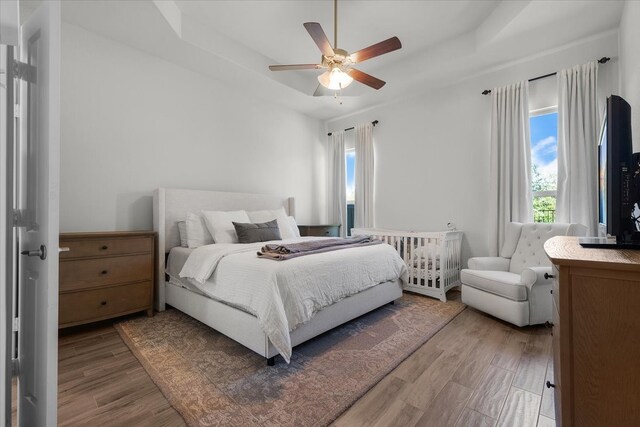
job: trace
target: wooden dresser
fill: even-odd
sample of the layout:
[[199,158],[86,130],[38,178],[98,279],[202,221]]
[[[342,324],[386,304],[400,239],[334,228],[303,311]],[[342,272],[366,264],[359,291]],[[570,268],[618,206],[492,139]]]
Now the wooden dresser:
[[301,236],[331,237],[340,237],[340,224],[335,225],[329,224],[331,225],[298,225]]
[[154,272],[156,237],[155,232],[137,232],[64,233],[60,235],[60,247],[65,249],[60,254],[59,283],[59,328],[83,324],[141,311],[146,311],[149,316],[153,316]]
[[576,237],[554,237],[545,243],[545,250],[554,265],[554,283],[552,292],[554,305],[553,338],[554,378],[546,386],[554,388],[557,425],[586,427],[593,426],[640,426],[640,250],[628,250],[584,248],[580,246]]

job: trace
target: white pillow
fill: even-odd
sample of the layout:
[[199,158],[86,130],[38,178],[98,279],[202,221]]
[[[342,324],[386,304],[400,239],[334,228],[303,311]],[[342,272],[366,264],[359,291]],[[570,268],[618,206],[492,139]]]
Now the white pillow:
[[215,243],[238,243],[238,238],[232,222],[245,223],[249,223],[251,222],[245,211],[241,210],[242,211],[230,211],[226,212],[222,211],[202,211],[202,214],[205,219],[207,228],[212,236]]
[[292,228],[284,208],[281,208],[276,210],[270,210],[252,211],[247,213],[252,223],[264,223],[276,219],[282,239],[291,239],[296,237],[296,233]]
[[190,248],[195,248],[214,243],[213,237],[207,229],[204,219],[200,214],[188,212],[186,219],[186,228],[187,246]]
[[293,216],[288,216],[289,224],[293,231],[296,238],[297,238],[301,237],[299,228],[295,219]]
[[186,222],[184,221],[180,221],[176,224],[178,225],[178,230],[180,239],[181,247],[188,247],[187,233],[186,228]]

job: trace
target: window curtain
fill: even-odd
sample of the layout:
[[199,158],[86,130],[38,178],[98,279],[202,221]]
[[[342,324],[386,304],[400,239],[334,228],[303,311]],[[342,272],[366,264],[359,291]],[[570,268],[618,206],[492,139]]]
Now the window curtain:
[[600,122],[597,99],[597,84],[598,64],[596,60],[589,63],[562,70],[558,74],[558,179],[556,217],[558,222],[583,224],[589,228],[589,235],[597,236],[597,164],[598,134]]
[[493,257],[498,255],[504,241],[507,223],[512,222],[533,222],[531,182],[531,158],[528,95],[528,82],[526,81],[492,90],[490,173],[490,206],[489,210],[490,226],[490,250]]
[[373,202],[374,194],[374,158],[373,135],[373,126],[371,123],[356,125],[355,156],[355,192],[354,225],[358,228],[370,228],[374,226],[374,206]]
[[340,236],[346,237],[347,212],[346,199],[346,166],[344,136],[344,131],[338,131],[331,134],[329,138],[329,170],[330,186],[329,209],[330,221],[335,224],[340,224]]

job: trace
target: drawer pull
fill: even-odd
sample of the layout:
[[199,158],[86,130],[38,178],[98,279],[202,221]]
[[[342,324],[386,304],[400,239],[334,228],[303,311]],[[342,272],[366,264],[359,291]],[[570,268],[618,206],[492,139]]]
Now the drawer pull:
[[544,325],[546,326],[544,327],[551,328],[555,325],[554,324],[548,321],[546,321]]
[[549,388],[555,388],[555,384],[551,383],[550,381],[546,381],[546,387]]
[[550,294],[553,294],[553,290],[550,290]]
[[101,306],[105,306],[107,303],[107,301],[101,301],[100,304]]
[[102,270],[100,274],[103,275],[109,274],[108,273],[108,271],[106,270]]
[[103,250],[107,250],[108,248],[108,246],[106,245],[104,245],[99,249]]
[[555,276],[551,274],[545,273],[544,276],[545,280],[547,280],[551,278],[555,278]]

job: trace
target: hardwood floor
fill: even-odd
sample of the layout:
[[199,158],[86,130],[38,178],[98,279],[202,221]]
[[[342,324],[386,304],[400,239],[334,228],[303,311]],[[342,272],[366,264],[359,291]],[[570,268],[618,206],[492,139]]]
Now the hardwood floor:
[[[553,392],[542,385],[552,376],[551,339],[550,331],[543,327],[516,328],[472,309],[468,308],[361,398],[334,423],[335,427],[360,426],[554,426]],[[63,333],[59,341],[59,426],[101,425],[185,426],[181,417],[170,405],[111,325],[104,324]]]
[[58,421],[60,426],[100,425],[181,426],[185,425],[180,415],[173,409],[138,361],[122,340],[111,324],[104,324],[96,328],[92,328],[61,336],[59,340],[59,370]]
[[472,309],[468,308],[361,398],[333,424],[337,427],[374,425],[379,426],[547,426],[554,425],[553,391],[544,387],[544,382],[552,375],[551,338],[550,331],[543,327],[517,328]]

